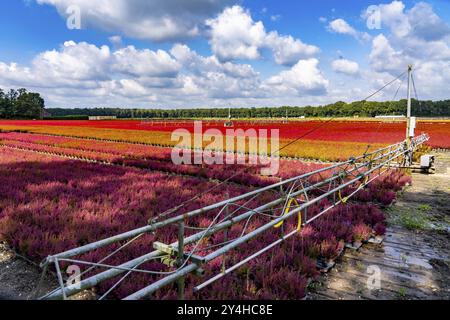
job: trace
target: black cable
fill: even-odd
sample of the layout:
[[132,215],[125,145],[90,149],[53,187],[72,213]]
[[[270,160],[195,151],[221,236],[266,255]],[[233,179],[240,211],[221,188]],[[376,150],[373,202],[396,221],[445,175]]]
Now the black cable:
[[411,74],[412,82],[415,95],[416,99],[419,101],[418,95],[417,92],[415,83],[414,76],[415,75]]
[[394,101],[395,101],[400,90],[403,84],[404,79],[403,78],[395,94],[393,99],[391,100]]
[[391,81],[375,92],[366,98],[361,101],[366,101],[380,92],[393,83],[407,73],[409,71],[405,71],[397,77]]
[[411,75],[413,88],[414,90],[415,96],[419,106],[420,109],[422,105],[422,103],[419,98],[418,96],[416,87],[414,78],[414,74],[412,73]]
[[[400,90],[402,85],[403,85],[404,78],[401,77],[403,77],[404,76],[406,72],[404,72],[391,82],[392,83],[401,78],[402,79],[398,88],[396,92],[392,101],[396,101],[395,100]],[[369,143],[364,154],[365,156],[372,146],[375,142],[371,142],[373,143]],[[381,126],[382,122],[380,120],[380,122],[375,133],[378,133],[381,128]]]

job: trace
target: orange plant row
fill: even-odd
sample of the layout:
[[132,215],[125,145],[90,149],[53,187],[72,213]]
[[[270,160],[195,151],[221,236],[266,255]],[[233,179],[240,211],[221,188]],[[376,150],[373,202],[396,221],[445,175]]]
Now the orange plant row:
[[[172,141],[170,132],[129,130],[97,128],[56,126],[24,126],[6,125],[0,124],[0,129],[14,131],[24,131],[32,133],[56,135],[104,140],[146,144],[159,146],[172,147],[177,145],[178,141]],[[304,139],[291,144],[287,148],[284,147],[292,141],[291,139],[280,139],[280,156],[310,159],[325,161],[338,161],[362,154],[367,150],[368,143],[360,142],[334,141],[328,141],[310,140]],[[380,148],[386,144],[376,143],[371,145],[370,149],[375,149]],[[204,147],[208,147],[209,142],[204,142]]]

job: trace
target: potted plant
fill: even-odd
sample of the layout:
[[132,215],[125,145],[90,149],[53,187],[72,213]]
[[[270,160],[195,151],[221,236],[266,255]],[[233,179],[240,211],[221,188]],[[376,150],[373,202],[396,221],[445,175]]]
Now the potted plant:
[[386,233],[386,224],[382,222],[378,222],[374,227],[371,239],[369,241],[370,243],[377,244],[381,244],[384,240],[384,236]]
[[335,261],[340,255],[343,249],[343,242],[338,242],[334,237],[327,239],[323,240],[320,245],[320,252],[319,257],[317,261],[317,265],[319,269],[323,272],[327,272],[335,265]]
[[358,250],[362,245],[363,243],[368,241],[371,235],[372,231],[368,226],[362,223],[360,223],[353,227],[353,242],[350,248]]

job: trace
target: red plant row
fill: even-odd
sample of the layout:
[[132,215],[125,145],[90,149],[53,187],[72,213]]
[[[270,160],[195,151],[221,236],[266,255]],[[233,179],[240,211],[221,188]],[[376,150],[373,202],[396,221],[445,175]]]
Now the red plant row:
[[[280,129],[280,138],[287,139],[294,139],[309,133],[307,139],[310,140],[362,142],[391,144],[403,140],[405,136],[406,122],[366,121],[334,121],[326,125],[325,129],[310,132],[324,123],[320,121],[312,121],[293,121],[288,123],[255,121],[234,121],[235,129],[241,129],[245,130],[252,129]],[[134,120],[99,121],[9,121],[0,121],[0,125],[21,126],[40,126],[83,127],[113,129],[147,131],[171,132],[176,129],[183,128],[194,132],[194,121],[162,121],[150,122]],[[426,122],[422,121],[417,124],[417,134],[424,132],[428,133],[431,138],[429,144],[433,147],[450,148],[450,121],[432,121]],[[222,121],[203,121],[203,130],[217,129],[225,134],[227,129]]]
[[[235,164],[213,165],[180,165],[174,164],[171,158],[172,148],[165,148],[131,144],[122,143],[97,141],[64,137],[17,133],[0,133],[0,143],[6,146],[35,151],[102,162],[119,165],[124,165],[143,169],[156,170],[177,174],[188,175],[223,181],[228,179],[232,182],[253,186],[266,186],[278,182],[280,177],[284,179],[322,168],[324,165],[308,163],[291,160],[279,160],[279,171],[275,177],[261,176],[262,165],[250,165],[247,156],[235,156],[242,158],[248,164],[242,165]],[[222,153],[217,153],[222,158],[226,156]],[[191,160],[196,156],[192,151]]]

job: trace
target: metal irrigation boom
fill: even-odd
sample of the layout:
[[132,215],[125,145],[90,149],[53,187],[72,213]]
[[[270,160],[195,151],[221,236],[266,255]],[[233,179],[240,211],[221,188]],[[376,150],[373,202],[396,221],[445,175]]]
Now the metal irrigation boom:
[[[156,219],[149,221],[149,225],[93,243],[48,257],[41,264],[45,273],[50,265],[54,264],[60,287],[40,298],[45,299],[65,299],[82,291],[93,287],[104,281],[123,275],[101,298],[103,298],[121,284],[124,279],[133,273],[144,273],[161,276],[158,280],[125,298],[129,300],[141,299],[174,282],[178,283],[178,295],[181,300],[184,296],[184,277],[191,273],[202,274],[203,267],[218,257],[224,256],[231,251],[236,249],[275,227],[279,227],[288,219],[298,221],[298,229],[280,235],[280,239],[270,244],[234,265],[226,267],[224,262],[220,273],[195,287],[194,291],[200,290],[223,277],[253,259],[298,233],[300,227],[309,224],[340,204],[345,203],[365,186],[369,184],[387,171],[398,166],[420,145],[429,140],[428,134],[423,135],[368,153],[356,158],[282,181],[278,183],[189,212],[162,220]],[[106,261],[145,234],[153,233],[168,226],[176,226],[178,230],[178,241],[169,244],[153,241],[152,248],[149,253],[118,265],[108,265]],[[60,262],[90,266],[82,275],[96,268],[107,269],[71,285],[65,284],[60,266]],[[74,258],[107,246],[123,242],[128,241],[96,263]],[[224,242],[209,248],[207,255],[199,255],[202,240],[220,232],[224,232]],[[163,258],[170,267],[167,272],[144,269],[139,269],[145,262]],[[198,216],[212,217],[210,226],[199,231],[189,226],[189,221]],[[232,226],[240,223],[244,224],[242,233],[238,238],[227,240],[227,232]],[[248,222],[255,216],[268,219],[263,225],[254,230],[247,232]],[[308,208],[324,199],[328,199],[330,205],[308,216]],[[271,201],[263,198],[269,194]],[[292,202],[296,203],[291,209]],[[258,205],[257,198],[261,199]]]

